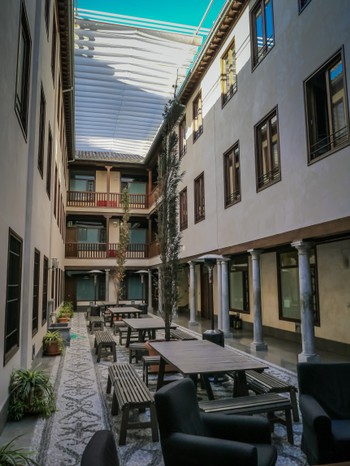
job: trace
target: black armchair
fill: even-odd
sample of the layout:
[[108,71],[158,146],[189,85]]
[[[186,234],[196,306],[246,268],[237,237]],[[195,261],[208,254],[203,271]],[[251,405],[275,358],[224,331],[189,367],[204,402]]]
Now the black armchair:
[[299,395],[299,404],[302,416],[303,430],[301,447],[311,465],[318,464],[323,464],[346,461],[350,460],[350,363],[298,363]]
[[90,440],[86,446],[83,453],[81,460],[81,466],[119,466],[119,460],[118,456],[114,437],[112,432],[107,430],[100,430],[95,433]]
[[155,402],[159,425],[161,444],[165,466],[211,466],[217,464],[223,466],[236,464],[242,466],[274,466],[278,457],[275,447],[271,445],[271,436],[270,425],[267,419],[258,417],[218,414],[206,414],[200,412],[197,399],[195,385],[191,379],[187,378],[166,385],[155,393]]

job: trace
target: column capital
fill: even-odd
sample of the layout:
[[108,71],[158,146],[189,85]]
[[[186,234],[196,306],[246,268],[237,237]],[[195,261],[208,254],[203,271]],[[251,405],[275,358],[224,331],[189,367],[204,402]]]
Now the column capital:
[[298,240],[300,241],[295,241],[291,243],[291,246],[297,249],[299,253],[306,253],[313,245],[313,244],[309,242],[305,242],[302,240]]
[[252,258],[258,258],[263,251],[262,249],[250,249],[246,251],[251,254]]
[[195,266],[195,262],[193,261],[189,261],[187,262],[191,269],[192,268]]
[[105,269],[106,274],[107,273],[110,272],[110,269]]

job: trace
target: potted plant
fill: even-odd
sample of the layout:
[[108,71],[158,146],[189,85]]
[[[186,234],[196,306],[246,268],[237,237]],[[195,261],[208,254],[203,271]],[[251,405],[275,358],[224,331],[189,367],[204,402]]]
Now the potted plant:
[[53,387],[47,374],[41,370],[37,369],[17,369],[12,372],[10,380],[9,391],[10,392],[8,414],[9,419],[16,421],[22,419],[25,414],[37,414],[47,418],[56,410],[56,401]]
[[25,465],[29,465],[40,466],[39,464],[30,457],[33,453],[25,451],[21,448],[17,448],[13,445],[15,441],[18,437],[5,444],[0,446],[0,465],[5,466]]
[[61,333],[57,331],[50,331],[50,330],[44,335],[43,340],[43,349],[45,354],[51,356],[58,355],[62,353],[63,347],[63,339]]

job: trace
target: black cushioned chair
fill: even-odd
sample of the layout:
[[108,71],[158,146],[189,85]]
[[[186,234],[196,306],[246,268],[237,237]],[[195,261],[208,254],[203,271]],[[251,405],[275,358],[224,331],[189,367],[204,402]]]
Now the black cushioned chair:
[[350,461],[350,363],[298,363],[299,403],[302,416],[303,430],[301,447],[311,465],[318,464],[323,464],[346,461]]
[[226,466],[235,464],[241,466],[274,466],[277,459],[277,453],[275,447],[271,445],[271,438],[270,425],[267,419],[260,417],[218,414],[206,414],[200,412],[197,399],[195,385],[191,379],[186,378],[167,385],[158,390],[155,395],[155,402],[158,418],[162,450],[165,466],[211,466],[215,465]]
[[95,433],[90,440],[86,446],[82,456],[81,462],[81,466],[118,466],[120,465],[118,456],[114,437],[112,432],[107,430],[100,430]]

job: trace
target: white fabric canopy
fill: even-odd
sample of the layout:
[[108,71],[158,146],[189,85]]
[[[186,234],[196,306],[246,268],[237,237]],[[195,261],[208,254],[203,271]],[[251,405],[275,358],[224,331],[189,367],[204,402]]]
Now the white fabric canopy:
[[201,42],[201,38],[197,36],[159,31],[85,20],[76,20],[75,57],[75,113],[76,149],[86,151],[111,151],[145,156],[161,124],[164,106],[174,93],[174,86],[180,86]]

